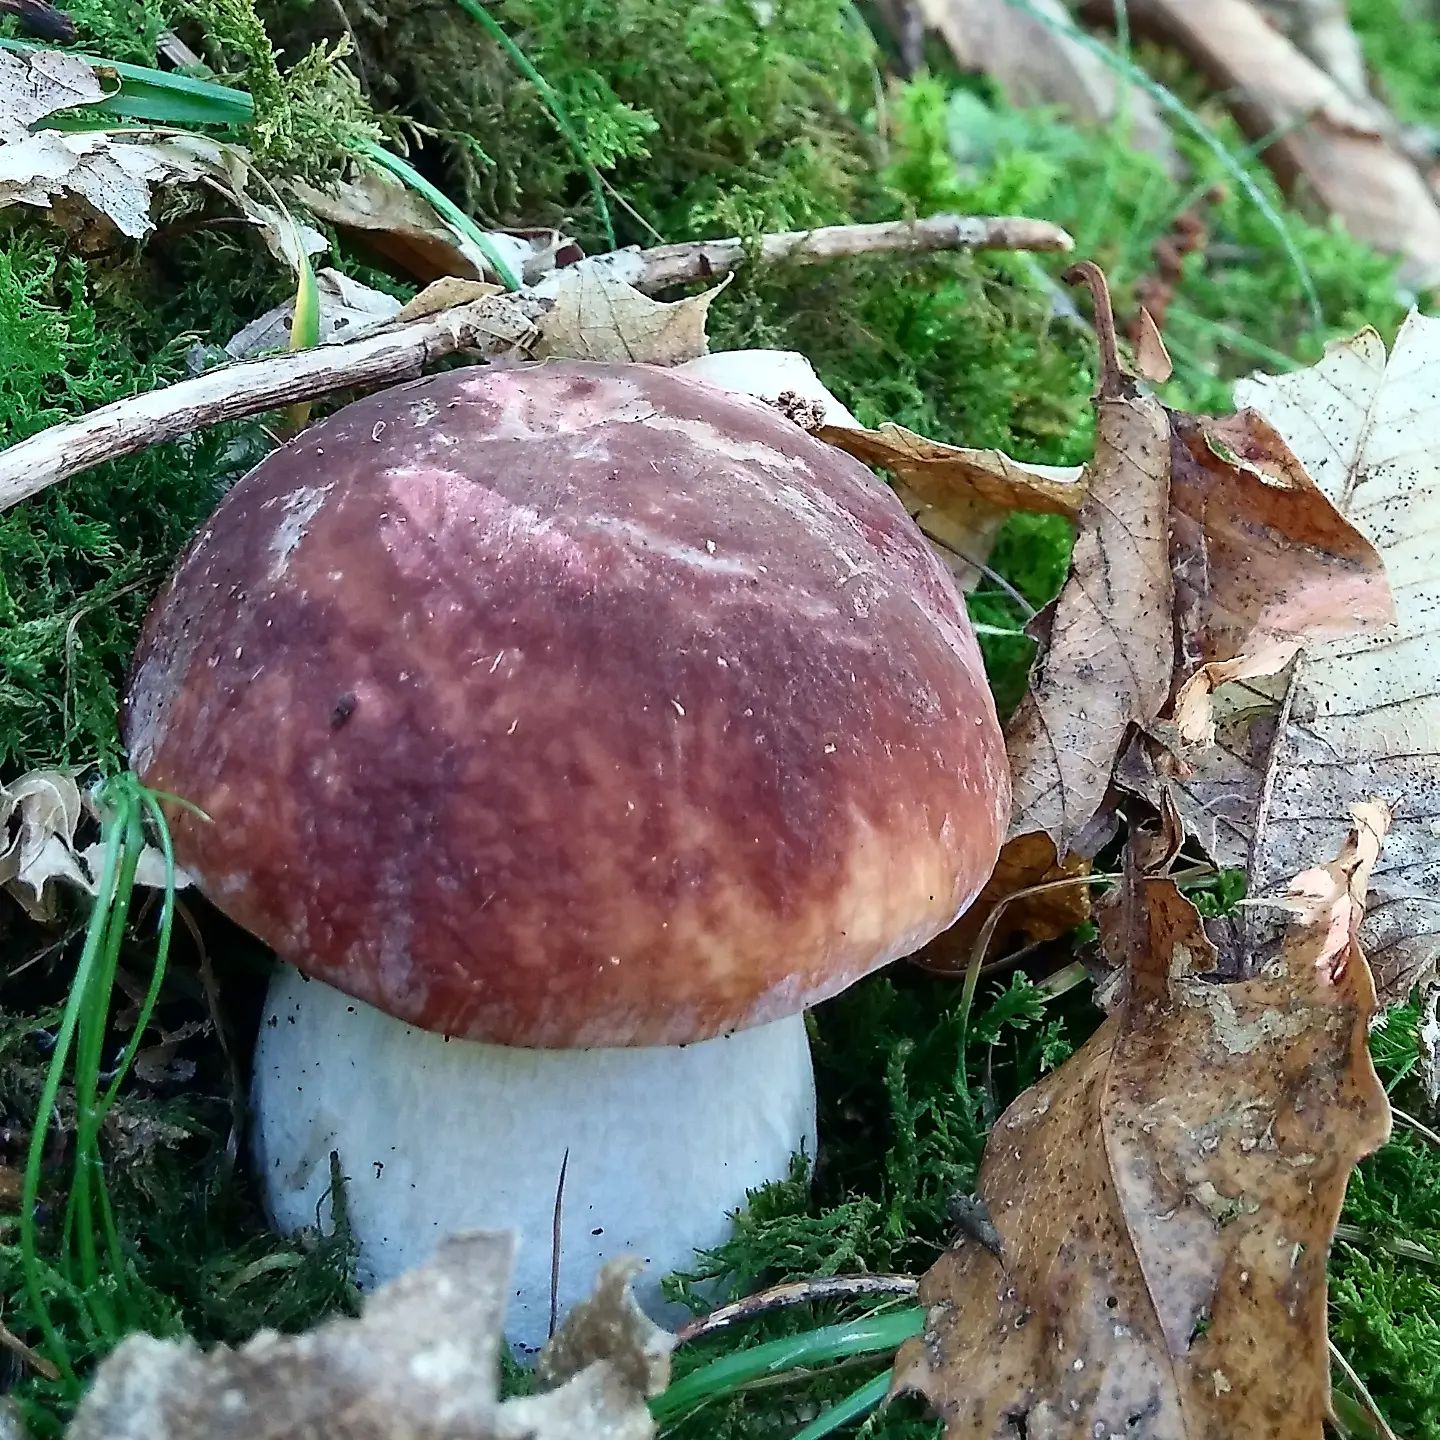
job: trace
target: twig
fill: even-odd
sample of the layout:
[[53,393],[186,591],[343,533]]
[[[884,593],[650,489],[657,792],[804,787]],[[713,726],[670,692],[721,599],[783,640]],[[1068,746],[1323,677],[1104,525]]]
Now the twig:
[[0,511],[97,464],[133,454],[204,427],[238,419],[346,389],[388,385],[422,372],[429,364],[462,348],[509,350],[515,342],[514,328],[497,322],[497,316],[512,315],[514,302],[490,296],[368,338],[225,366],[189,380],[108,404],[77,420],[56,425],[0,453]]
[[1392,1113],[1395,1119],[1432,1144],[1440,1146],[1440,1134],[1415,1117],[1404,1111],[1392,1106]]
[[27,1365],[46,1380],[55,1381],[61,1378],[59,1370],[47,1359],[32,1348],[10,1330],[4,1323],[0,1320],[0,1345],[14,1353]]
[[768,235],[753,243],[736,237],[661,246],[638,252],[616,252],[617,261],[628,254],[637,262],[632,275],[619,264],[616,269],[635,287],[647,292],[734,272],[754,256],[766,265],[787,261],[810,263],[884,253],[924,253],[968,249],[1019,251],[1069,252],[1074,242],[1066,231],[1052,223],[1032,218],[942,215],[916,221],[834,226]]
[[878,1274],[830,1277],[791,1282],[762,1291],[721,1307],[680,1327],[676,1333],[676,1344],[684,1344],[712,1334],[736,1322],[749,1319],[772,1310],[793,1305],[833,1299],[872,1296],[896,1296],[913,1297],[918,1291],[918,1280],[911,1276]]
[[[194,378],[107,405],[80,419],[56,425],[0,452],[0,512],[52,485],[92,467],[211,426],[322,397],[344,389],[382,387],[421,373],[430,363],[465,348],[497,354],[524,347],[524,329],[549,303],[523,293],[482,299],[360,339],[221,367]],[[1068,251],[1073,242],[1059,226],[1022,217],[939,216],[920,221],[831,227],[770,235],[758,241],[759,259],[766,264],[788,259],[807,262],[884,253],[924,253],[955,248]],[[733,271],[751,257],[745,241],[729,238],[643,250],[622,250],[591,261],[646,292]]]

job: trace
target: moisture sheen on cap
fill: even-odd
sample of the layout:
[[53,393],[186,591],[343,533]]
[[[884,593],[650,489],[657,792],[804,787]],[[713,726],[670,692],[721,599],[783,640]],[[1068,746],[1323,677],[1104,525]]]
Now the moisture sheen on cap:
[[154,604],[141,640],[124,713],[132,764],[148,785],[186,797],[210,817],[172,811],[177,856],[219,908],[304,972],[421,1028],[501,1044],[550,1047],[685,1043],[794,1013],[924,943],[970,902],[990,873],[1008,818],[1009,784],[1002,738],[962,599],[899,502],[868,470],[761,403],[647,366],[553,363],[448,372],[355,402],[268,458],[229,491]]

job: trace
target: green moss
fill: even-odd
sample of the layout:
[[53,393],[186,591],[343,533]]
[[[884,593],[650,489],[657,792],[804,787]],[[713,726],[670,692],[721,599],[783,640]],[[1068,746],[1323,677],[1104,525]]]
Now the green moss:
[[[223,481],[256,455],[257,430],[253,427],[215,430],[85,473],[0,514],[0,774],[60,761],[87,762],[116,754],[118,692],[140,616],[174,556],[218,498]],[[0,238],[0,432],[12,441],[124,396],[183,377],[187,336],[168,330],[121,279],[56,256],[48,230],[30,225]],[[221,326],[234,314],[234,292],[210,312]]]
[[1348,11],[1376,84],[1377,91],[1404,123],[1433,123],[1440,118],[1440,33],[1435,6],[1427,0],[1349,0]]

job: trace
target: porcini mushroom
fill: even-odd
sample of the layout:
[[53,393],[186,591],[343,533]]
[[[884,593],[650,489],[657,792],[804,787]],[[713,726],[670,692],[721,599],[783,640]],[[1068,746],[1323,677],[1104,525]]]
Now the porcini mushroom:
[[869,471],[760,402],[649,366],[551,363],[449,372],[355,402],[268,458],[228,493],[151,609],[124,710],[131,762],[146,782],[201,807],[173,818],[178,857],[216,905],[296,968],[276,970],[254,1075],[254,1146],[273,1219],[285,1229],[316,1222],[331,1183],[329,1153],[339,1152],[364,1282],[420,1262],[448,1232],[477,1225],[522,1233],[515,1340],[543,1340],[550,1300],[551,1228],[566,1153],[559,1303],[587,1291],[599,1262],[621,1250],[643,1255],[654,1279],[723,1236],[727,1213],[814,1143],[814,1095],[802,1011],[945,929],[987,880],[1006,825],[1010,793],[1002,738],[962,599],[901,505]]

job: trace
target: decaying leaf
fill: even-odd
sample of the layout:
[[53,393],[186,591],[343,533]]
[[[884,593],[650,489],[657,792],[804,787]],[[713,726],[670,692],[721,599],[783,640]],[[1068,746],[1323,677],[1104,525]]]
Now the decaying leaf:
[[[1262,416],[1246,411],[1218,420],[1168,410],[1139,389],[1120,367],[1103,279],[1092,269],[1102,367],[1096,444],[1067,582],[1039,626],[1042,648],[1029,693],[1011,723],[1008,742],[1017,795],[1011,834],[1044,833],[1062,854],[1092,854],[1111,832],[1114,780],[1163,801],[1151,770],[1184,768],[1169,752],[1214,742],[1218,725],[1214,691],[1228,681],[1253,680],[1281,671],[1304,645],[1381,631],[1394,614],[1384,566],[1375,548],[1309,476],[1280,433]],[[1176,801],[1174,814],[1195,826],[1199,819]],[[1310,850],[1288,855],[1290,874]]]
[[[427,283],[448,275],[476,280],[490,278],[485,258],[474,242],[451,227],[415,193],[390,174],[369,165],[350,178],[322,190],[299,180],[288,182],[287,189],[310,215],[362,240],[405,273]],[[534,247],[527,241],[490,233],[489,238],[518,272]]]
[[298,263],[297,244],[313,255],[327,246],[317,231],[298,225],[276,207],[248,194],[249,163],[244,151],[195,134],[128,136],[95,131],[31,130],[31,126],[60,111],[98,101],[105,96],[95,71],[79,57],[49,51],[5,52],[0,52],[0,209],[22,203],[90,224],[98,217],[132,239],[145,236],[153,227],[151,212],[156,190],[177,186],[204,186],[219,194],[250,220],[273,253],[293,266]]
[[[1218,863],[1245,869],[1251,896],[1266,896],[1310,857],[1336,847],[1348,807],[1373,794],[1394,808],[1394,827],[1373,882],[1374,899],[1364,935],[1383,998],[1392,1001],[1434,968],[1440,952],[1440,849],[1437,844],[1440,780],[1440,570],[1433,542],[1440,501],[1440,321],[1412,314],[1390,353],[1372,330],[1330,348],[1318,366],[1289,375],[1241,382],[1236,398],[1263,416],[1288,443],[1338,510],[1372,539],[1387,568],[1399,615],[1393,629],[1319,645],[1296,661],[1281,684],[1229,684],[1215,693],[1219,744],[1171,766],[1166,776],[1184,819]],[[1264,913],[1249,912],[1251,929],[1267,924]]]
[[1221,683],[1278,674],[1302,648],[1350,635],[1373,634],[1394,621],[1394,603],[1381,558],[1373,545],[1338,512],[1270,424],[1252,410],[1215,420],[1174,413],[1171,417],[1171,555],[1176,584],[1176,619],[1181,648],[1176,674],[1180,684],[1171,716],[1183,743],[1205,745],[1215,742],[1211,697]]
[[48,920],[54,915],[54,883],[59,882],[89,889],[92,883],[74,854],[74,837],[83,812],[81,794],[72,774],[64,771],[36,771],[23,776],[8,787],[0,787],[0,885],[35,919]]
[[1018,461],[998,450],[959,447],[933,441],[891,422],[872,429],[826,425],[820,432],[822,438],[871,465],[887,471],[914,493],[933,498],[932,504],[943,509],[946,495],[958,491],[975,496],[1003,513],[1024,510],[1075,517],[1082,506],[1086,488],[1084,467],[1044,465]]
[[[76,832],[88,806],[76,782],[74,772],[59,770],[32,771],[0,789],[0,887],[11,895],[33,920],[48,921],[55,917],[57,886],[68,886],[94,895],[100,878],[104,847],[98,843],[76,848]],[[146,844],[138,857],[135,884],[160,889],[166,885],[167,864],[158,848]],[[176,889],[191,883],[189,875],[177,866],[173,874]]]
[[[551,1364],[552,1390],[503,1402],[497,1394],[502,1325],[508,1296],[513,1242],[505,1235],[477,1233],[445,1241],[430,1263],[389,1283],[368,1299],[362,1319],[335,1319],[297,1337],[262,1332],[238,1348],[218,1346],[206,1355],[192,1342],[131,1336],[103,1363],[68,1432],[68,1440],[315,1440],[647,1440],[655,1431],[645,1400],[668,1376],[660,1345],[623,1319],[606,1328],[591,1314],[583,1328],[600,1341],[581,1346],[574,1356],[580,1368]],[[592,1308],[626,1307],[625,1281],[611,1278]],[[652,1349],[658,1354],[653,1364],[639,1362]]]
[[[926,946],[917,958],[921,966],[941,974],[964,974],[973,957],[973,950],[981,932],[1003,904],[1003,910],[995,920],[986,951],[997,956],[1017,945],[1053,940],[1068,934],[1091,917],[1091,887],[1080,880],[1091,872],[1091,862],[1075,854],[1060,861],[1049,837],[1039,832],[1013,836],[1002,848],[992,875],[980,895],[952,927]],[[1049,887],[1025,895],[1036,886]]]
[[1227,984],[1209,976],[1217,957],[1198,914],[1169,879],[1130,872],[1102,929],[1108,951],[1128,976],[1118,1008],[1083,1049],[1011,1105],[992,1132],[981,1173],[981,1193],[999,1237],[999,1254],[968,1240],[943,1255],[921,1283],[921,1298],[929,1307],[926,1333],[902,1347],[896,1385],[925,1394],[945,1418],[948,1440],[1044,1435],[1049,1440],[1183,1440],[1224,1435],[1319,1440],[1329,1404],[1325,1319],[1327,1254],[1350,1169],[1389,1136],[1389,1106],[1368,1055],[1367,1025],[1376,1001],[1369,970],[1357,942],[1367,877],[1385,824],[1382,808],[1360,807],[1355,834],[1334,863],[1297,875],[1285,894],[1291,920],[1278,951],[1257,977]]
[[[1181,50],[1227,100],[1248,135],[1264,142],[1263,158],[1285,187],[1309,197],[1341,219],[1352,234],[1383,252],[1401,255],[1404,278],[1420,289],[1440,282],[1440,205],[1417,168],[1393,140],[1393,125],[1362,93],[1352,93],[1305,54],[1247,0],[1126,0],[1129,19],[1135,28]],[[1120,0],[1086,0],[1087,15],[1112,18]]]
[[669,1383],[670,1361],[676,1338],[649,1319],[635,1299],[630,1286],[643,1267],[639,1260],[627,1258],[608,1261],[600,1270],[593,1296],[573,1307],[542,1351],[537,1362],[537,1378],[543,1387],[552,1389],[597,1363],[609,1363],[636,1394],[646,1396],[658,1393]]
[[1093,823],[1100,818],[1115,762],[1132,727],[1152,724],[1170,695],[1173,666],[1173,589],[1167,545],[1169,502],[1169,428],[1166,410],[1121,370],[1103,277],[1087,264],[1072,271],[1092,285],[1096,301],[1101,367],[1095,449],[1067,581],[1044,621],[1049,638],[1032,674],[1031,688],[1009,726],[1007,741],[1015,784],[1011,835],[1047,834],[1059,854],[1094,853]]
[[[1029,0],[1028,11],[998,0],[918,0],[917,8],[925,23],[940,35],[959,67],[984,75],[1017,105],[1060,105],[1082,123],[1107,124],[1120,114],[1123,79],[1100,57],[1067,33],[1072,22],[1062,0]],[[1133,87],[1125,88],[1124,102],[1136,146],[1161,157],[1173,172],[1180,168],[1166,125],[1150,98]]]
[[553,301],[553,307],[539,322],[541,337],[535,349],[536,358],[558,357],[609,362],[636,362],[672,366],[706,354],[708,347],[705,329],[709,307],[726,282],[706,292],[672,302],[658,302],[603,271],[584,262],[553,272],[531,290],[535,295]]

